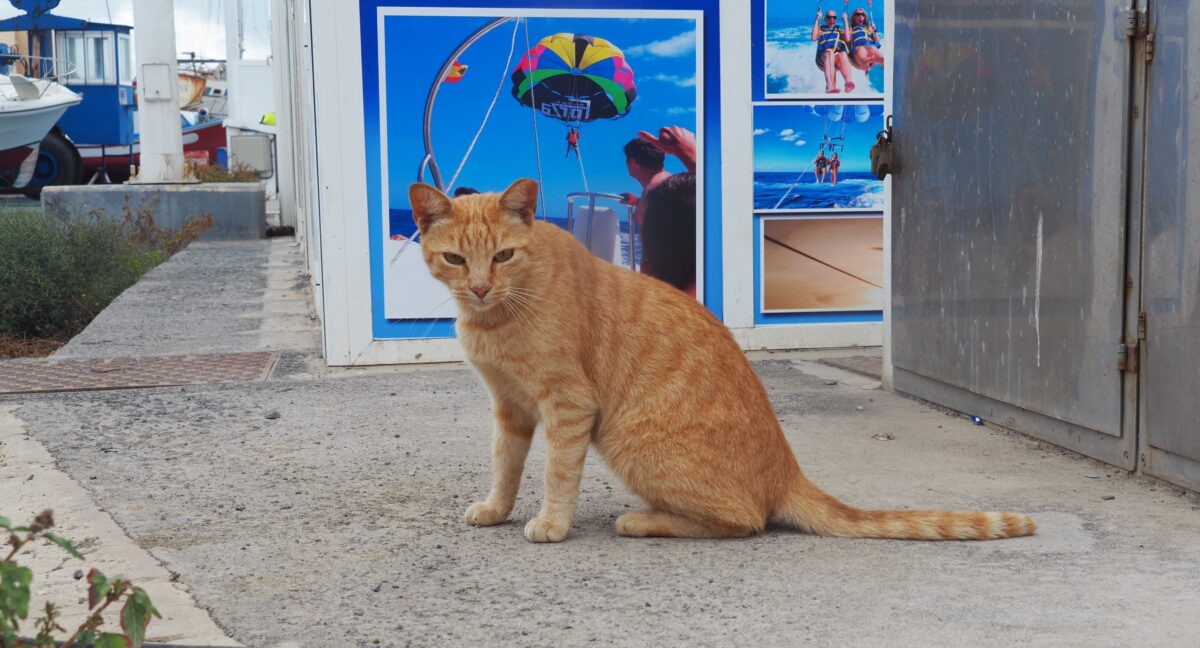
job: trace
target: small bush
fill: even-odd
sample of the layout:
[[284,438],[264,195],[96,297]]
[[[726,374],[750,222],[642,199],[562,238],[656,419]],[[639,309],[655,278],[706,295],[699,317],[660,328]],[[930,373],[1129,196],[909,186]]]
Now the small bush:
[[111,219],[100,210],[74,220],[60,221],[49,219],[39,210],[19,209],[0,209],[0,336],[68,339],[83,329],[101,310],[145,273],[201,235],[212,223],[211,213],[193,220],[180,232],[159,229],[154,223],[152,210],[144,208],[132,210],[127,202],[122,219]]
[[193,173],[198,180],[203,183],[253,182],[260,181],[258,173],[243,163],[238,163],[231,170],[220,164],[194,167]]

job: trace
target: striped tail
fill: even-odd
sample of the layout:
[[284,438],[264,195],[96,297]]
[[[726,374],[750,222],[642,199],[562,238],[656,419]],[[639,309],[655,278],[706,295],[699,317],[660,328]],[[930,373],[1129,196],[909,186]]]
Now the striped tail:
[[799,476],[790,493],[775,517],[804,531],[817,535],[841,537],[928,540],[985,540],[1033,535],[1038,527],[1030,516],[1006,512],[982,512],[861,510],[846,505],[819,489],[803,476]]

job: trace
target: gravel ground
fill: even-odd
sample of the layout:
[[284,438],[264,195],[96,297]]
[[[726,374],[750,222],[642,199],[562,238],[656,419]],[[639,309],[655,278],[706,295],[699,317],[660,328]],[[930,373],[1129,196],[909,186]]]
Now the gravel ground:
[[816,483],[855,506],[885,508],[979,508],[1033,513],[1041,528],[1035,537],[983,543],[935,543],[817,538],[778,528],[740,541],[621,539],[612,528],[615,517],[638,504],[593,456],[588,459],[573,536],[557,546],[528,544],[520,529],[538,508],[544,449],[537,439],[513,520],[495,528],[471,528],[459,519],[466,506],[487,493],[490,427],[487,396],[472,372],[460,366],[360,369],[326,369],[313,350],[312,324],[296,294],[303,259],[285,242],[195,244],[128,291],[65,351],[87,357],[241,351],[273,348],[287,351],[269,383],[7,397],[29,430],[133,539],[165,564],[233,638],[255,647],[294,638],[305,646],[728,646],[952,646],[983,645],[1194,646],[1200,623],[1200,500],[1160,484],[882,391],[864,379],[812,361],[829,353],[780,356],[755,363],[802,465]]
[[[929,543],[815,538],[780,529],[744,541],[644,540],[616,537],[612,521],[636,502],[594,458],[589,459],[573,536],[561,545],[533,545],[522,539],[521,524],[537,511],[543,448],[531,451],[527,481],[510,524],[472,529],[459,520],[463,508],[487,491],[489,465],[487,397],[472,374],[461,367],[382,371],[300,370],[274,382],[252,385],[62,395],[29,399],[18,413],[70,474],[80,480],[136,541],[168,566],[233,637],[248,645],[268,645],[288,637],[310,646],[605,645],[962,645],[983,643],[1125,645],[1185,645],[1200,627],[1194,612],[1200,605],[1200,517],[1194,500],[1063,452],[988,430],[878,390],[868,390],[806,374],[806,362],[757,362],[792,441],[814,481],[855,505],[1010,509],[1034,513],[1043,527],[1038,537],[989,543]],[[882,443],[870,437],[891,430],[898,439]]]

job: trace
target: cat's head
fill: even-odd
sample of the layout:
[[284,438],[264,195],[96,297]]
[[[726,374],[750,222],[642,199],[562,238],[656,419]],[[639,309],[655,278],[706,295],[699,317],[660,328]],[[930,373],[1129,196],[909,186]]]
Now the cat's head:
[[409,196],[414,219],[420,231],[422,252],[432,275],[448,287],[460,307],[478,311],[489,310],[520,291],[522,277],[532,264],[529,251],[538,190],[537,182],[531,179],[519,179],[502,193],[472,194],[450,199],[434,187],[421,183],[410,185]]

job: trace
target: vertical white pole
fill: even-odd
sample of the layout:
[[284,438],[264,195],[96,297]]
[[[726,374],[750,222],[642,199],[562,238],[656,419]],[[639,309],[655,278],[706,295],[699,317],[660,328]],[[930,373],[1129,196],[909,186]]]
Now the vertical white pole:
[[[292,63],[292,0],[272,0],[271,10],[272,30],[272,65],[276,102],[276,147],[277,151],[276,170],[280,208],[280,225],[297,227],[295,196],[296,186],[295,167],[293,163],[295,130],[292,126],[292,105],[295,100],[295,79]],[[297,230],[298,239],[302,239],[302,234]]]
[[175,182],[183,180],[184,162],[179,110],[180,104],[177,76],[177,60],[173,3],[159,0],[133,0],[134,18],[134,36],[137,40],[136,55],[136,67],[140,136],[140,169],[137,181],[142,182]]
[[[234,122],[241,116],[238,108],[240,87],[238,79],[243,50],[243,32],[241,16],[241,0],[224,0],[226,53],[226,112]],[[239,131],[226,128],[227,139]]]

